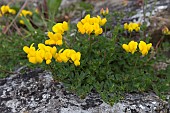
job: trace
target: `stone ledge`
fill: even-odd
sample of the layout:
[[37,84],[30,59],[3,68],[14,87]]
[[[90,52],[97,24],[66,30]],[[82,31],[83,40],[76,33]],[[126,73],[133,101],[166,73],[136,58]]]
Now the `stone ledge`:
[[167,102],[162,100],[157,96],[153,93],[147,93],[139,94],[135,93],[131,94],[126,94],[125,99],[116,104],[112,106],[109,105],[104,102],[97,93],[90,93],[85,99],[81,99],[74,94],[66,91],[62,83],[58,83],[54,82],[51,73],[44,71],[40,69],[30,70],[23,68],[27,72],[24,74],[16,74],[4,79],[0,79],[0,109],[1,113],[166,113],[170,112],[169,108],[170,104]]

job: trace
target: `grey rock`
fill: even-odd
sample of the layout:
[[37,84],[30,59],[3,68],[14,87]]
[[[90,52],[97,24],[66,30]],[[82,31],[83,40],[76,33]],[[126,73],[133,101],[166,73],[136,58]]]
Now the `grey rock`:
[[30,70],[25,67],[26,73],[8,77],[4,79],[0,79],[0,81],[3,81],[3,84],[0,83],[0,109],[1,113],[161,113],[169,113],[169,102],[163,101],[157,96],[153,92],[138,94],[139,93],[126,94],[125,99],[111,106],[105,103],[100,97],[100,95],[94,92],[89,93],[85,98],[86,99],[81,99],[76,95],[67,91],[64,87],[62,83],[58,82],[54,82],[53,78],[51,73],[40,69]]

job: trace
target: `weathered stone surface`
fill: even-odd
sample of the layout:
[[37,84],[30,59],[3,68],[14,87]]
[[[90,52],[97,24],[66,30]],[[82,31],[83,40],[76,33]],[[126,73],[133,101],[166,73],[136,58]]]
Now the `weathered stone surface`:
[[92,92],[84,99],[80,99],[79,97],[74,94],[67,91],[61,83],[54,82],[51,73],[44,71],[40,69],[31,70],[24,68],[23,69],[27,72],[23,74],[16,74],[4,79],[0,79],[0,109],[1,113],[169,113],[169,106],[168,102],[160,100],[154,93],[147,93],[139,94],[135,93],[126,95],[124,100],[111,106],[107,104],[100,98],[99,94]]

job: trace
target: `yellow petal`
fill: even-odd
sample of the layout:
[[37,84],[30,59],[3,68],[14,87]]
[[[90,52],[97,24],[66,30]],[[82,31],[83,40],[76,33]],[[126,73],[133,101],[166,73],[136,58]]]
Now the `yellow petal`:
[[37,54],[36,58],[36,62],[41,63],[43,62],[43,59],[39,56]]
[[101,26],[105,25],[105,24],[107,21],[107,19],[105,18],[101,20],[100,24]]
[[25,46],[23,48],[24,52],[28,54],[30,49],[29,47]]
[[14,9],[9,9],[9,13],[14,14],[12,15],[16,14],[16,11]]
[[46,60],[46,64],[50,64],[51,62],[51,60]]
[[126,52],[129,52],[129,46],[127,44],[123,44],[122,47]]
[[149,51],[151,49],[152,45],[152,43],[148,43],[150,44],[147,44],[147,50]]
[[124,29],[127,30],[128,28],[128,24],[126,22],[124,25]]
[[64,21],[63,23],[63,27],[64,31],[67,31],[68,29],[68,23]]
[[139,50],[141,51],[147,47],[145,42],[144,41],[140,41],[139,46]]
[[29,60],[30,63],[36,64],[37,62],[36,63],[36,58],[34,57],[30,57]]
[[80,64],[81,63],[77,60],[75,61],[74,62],[75,66],[79,66]]

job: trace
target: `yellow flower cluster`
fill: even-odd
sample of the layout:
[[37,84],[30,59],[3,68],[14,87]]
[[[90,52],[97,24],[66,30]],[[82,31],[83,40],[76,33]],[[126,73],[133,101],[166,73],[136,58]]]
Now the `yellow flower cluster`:
[[74,51],[76,50],[70,49],[65,49],[64,52],[62,48],[58,53],[55,54],[54,58],[55,58],[57,62],[64,62],[65,63],[69,61],[72,62],[74,62],[75,66],[79,66],[80,64],[81,53],[79,52]]
[[131,52],[133,55],[135,51],[136,51],[138,43],[134,41],[130,41],[128,45],[127,44],[123,44],[122,47],[122,48],[126,50],[126,52]]
[[101,19],[101,17],[100,16],[94,17],[91,18],[89,13],[88,15],[86,15],[84,19],[82,19],[79,23],[78,21],[77,28],[78,26],[78,31],[82,34],[87,33],[85,34],[91,35],[89,34],[93,33],[97,36],[103,32],[103,28],[102,30],[101,26],[105,25],[106,21],[107,22],[106,18]]
[[22,10],[20,14],[20,16],[25,16],[26,18],[27,15],[32,16],[32,12],[27,10]]
[[125,23],[124,25],[124,29],[129,31],[130,32],[134,31],[134,29],[137,33],[140,29],[140,23],[134,23],[130,22],[129,24]]
[[[62,45],[63,43],[62,38],[62,34],[63,36],[64,32],[68,30],[68,23],[64,21],[63,23],[58,23],[52,27],[53,32],[48,32],[48,35],[49,39],[45,41],[45,44],[50,45]],[[53,33],[54,32],[56,33]]]
[[53,32],[57,33],[64,34],[64,32],[68,30],[68,23],[64,21],[63,23],[59,23],[55,24],[52,28]]
[[170,31],[169,30],[165,25],[162,30],[162,33],[165,35],[170,35]]
[[123,44],[122,47],[126,52],[130,52],[130,53],[134,54],[134,53],[137,49],[137,44],[139,48],[139,50],[142,54],[143,56],[147,55],[149,50],[151,49],[152,45],[152,43],[147,44],[143,41],[140,41],[139,46],[138,43],[134,41],[130,41],[128,45],[127,44]]
[[109,9],[107,7],[105,11],[103,8],[100,10],[100,14],[104,16],[105,16],[109,13]]
[[26,46],[23,47],[24,52],[28,54],[27,56],[29,60],[29,62],[34,63],[32,64],[42,63],[44,59],[45,61],[46,59],[46,64],[50,64],[51,62],[52,57],[54,56],[57,50],[56,47],[53,47],[47,46],[43,44],[42,43],[38,44],[38,49],[36,50],[34,46],[33,48],[34,42],[30,47],[30,48]]
[[16,14],[16,12],[13,8],[12,10],[8,5],[3,5],[2,7],[1,5],[0,11],[1,9],[0,17],[5,14],[8,13],[12,14]]
[[147,55],[149,50],[151,49],[152,45],[152,43],[147,44],[143,41],[140,41],[139,45],[139,49],[143,56]]
[[57,48],[55,46],[51,47],[52,46],[47,46],[44,44],[55,45],[62,45],[62,33],[63,35],[65,30],[66,32],[68,29],[68,23],[64,21],[63,23],[57,23],[57,24],[52,27],[54,28],[52,28],[55,33],[53,35],[53,32],[48,32],[48,37],[51,38],[47,40],[46,39],[45,44],[40,43],[39,45],[38,43],[38,49],[36,50],[34,46],[34,42],[30,47],[24,46],[23,49],[26,54],[27,52],[27,57],[29,61],[30,62],[34,64],[41,63],[42,63],[44,59],[46,62],[46,64],[50,64],[52,60],[52,58],[54,58],[56,62],[63,62],[65,63],[69,61],[70,62],[75,64],[75,66],[79,66],[80,64],[81,53],[76,51],[72,49],[62,49],[58,52],[57,53]]
[[33,42],[30,47],[24,46],[23,49],[26,54],[27,52],[27,58],[30,60],[28,61],[34,64],[41,63],[44,61],[42,60],[46,60],[46,64],[50,64],[52,60],[53,57],[56,61],[61,63],[62,62],[66,63],[67,61],[74,62],[75,65],[77,66],[81,65],[80,64],[81,53],[79,52],[74,51],[76,50],[70,49],[65,49],[64,52],[62,48],[57,54],[57,48],[55,46],[51,47],[52,46],[47,46],[43,44],[42,43],[38,44],[38,48],[37,51],[33,45],[35,44]]
[[[20,16],[22,16],[26,17],[28,14],[28,16],[32,16],[32,12],[27,10],[22,10],[20,14]],[[19,21],[20,24],[25,25],[24,21],[21,19]],[[29,21],[29,19],[26,20]]]

